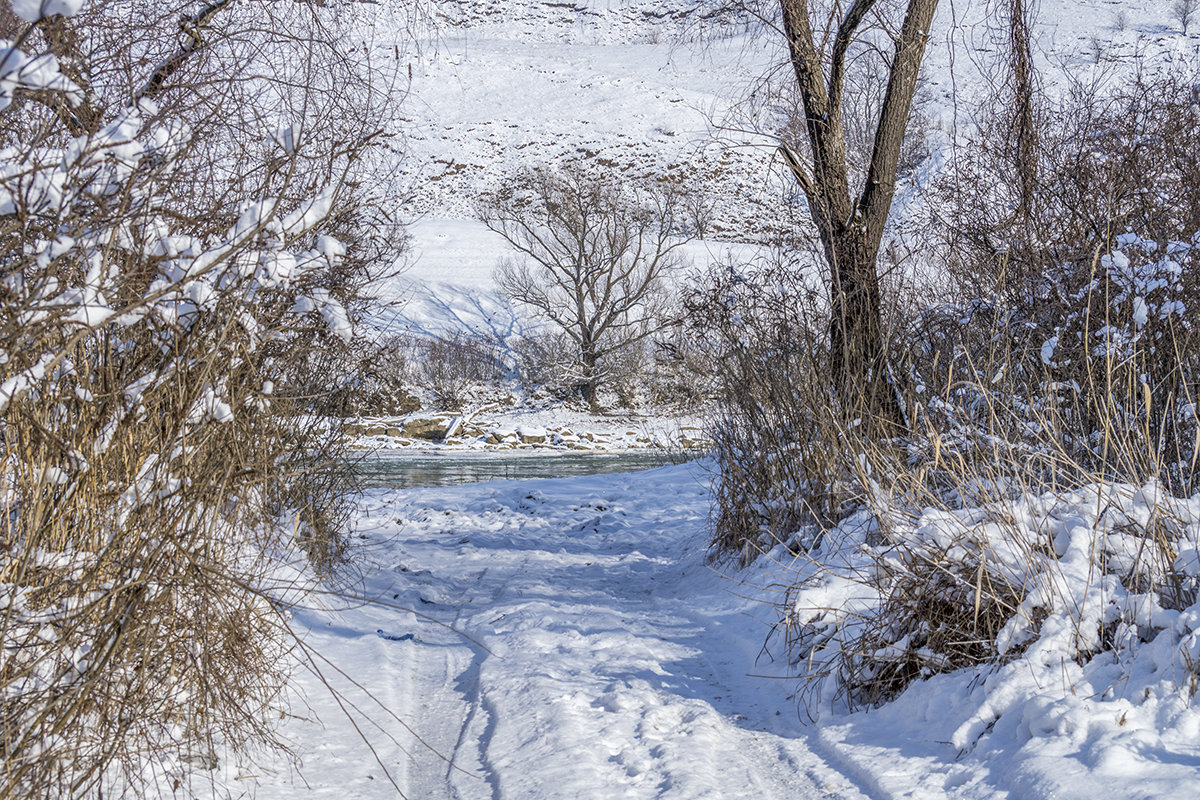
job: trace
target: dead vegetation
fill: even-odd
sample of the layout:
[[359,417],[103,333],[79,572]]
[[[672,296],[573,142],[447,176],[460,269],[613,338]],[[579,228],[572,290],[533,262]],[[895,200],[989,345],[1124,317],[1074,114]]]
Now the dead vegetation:
[[[141,15],[122,4],[92,3],[80,18],[55,16],[30,24],[8,17],[26,54],[53,53],[62,73],[20,73],[0,133],[0,532],[4,545],[0,568],[0,755],[0,798],[141,796],[203,790],[220,761],[280,745],[273,732],[288,700],[282,692],[292,660],[286,613],[297,576],[335,572],[345,552],[339,443],[309,411],[330,385],[312,381],[311,355],[343,360],[352,348],[350,327],[370,265],[390,248],[389,229],[352,180],[378,141],[375,75],[344,52],[331,18],[314,5],[145,4]],[[268,90],[260,79],[268,68],[280,80]]]

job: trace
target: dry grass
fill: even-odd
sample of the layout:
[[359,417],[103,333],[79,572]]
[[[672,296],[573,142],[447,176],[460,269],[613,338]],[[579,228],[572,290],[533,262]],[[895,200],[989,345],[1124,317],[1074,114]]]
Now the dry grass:
[[[222,27],[155,85],[139,64],[174,64],[138,55],[176,47],[178,15],[197,11],[188,3],[141,17],[124,5],[90,3],[83,19],[58,18],[20,31],[21,46],[30,52],[53,51],[72,79],[88,85],[68,104],[51,89],[25,93],[5,112],[8,125],[0,134],[0,798],[77,798],[163,795],[212,782],[213,768],[233,755],[281,745],[273,732],[287,699],[282,695],[294,640],[286,627],[297,574],[332,573],[344,557],[345,485],[337,436],[309,413],[330,387],[311,376],[314,355],[341,360],[353,348],[345,335],[371,260],[386,255],[386,236],[355,236],[355,226],[375,217],[349,177],[370,156],[373,114],[350,115],[352,124],[314,125],[326,111],[370,106],[374,88],[356,81],[316,7],[235,9],[212,5]],[[292,131],[288,144],[262,144],[262,114],[296,110],[290,103],[304,100],[315,128],[330,136],[323,144]],[[269,100],[253,73],[276,58],[290,95]],[[157,102],[128,107],[135,93]]]
[[[783,544],[798,559],[779,625],[802,678],[801,696],[812,704],[833,694],[853,706],[885,703],[915,680],[965,667],[1002,663],[1020,655],[1052,613],[1074,616],[1079,633],[1068,657],[1083,660],[1110,646],[1124,617],[1100,624],[1069,607],[1089,605],[1066,589],[1063,544],[1051,508],[1073,492],[1099,498],[1088,519],[1095,547],[1086,568],[1094,581],[1168,608],[1183,608],[1195,600],[1195,583],[1174,563],[1187,529],[1172,503],[1196,492],[1197,429],[1194,401],[1200,340],[1181,309],[1200,305],[1193,279],[1195,252],[1180,244],[1167,251],[1135,237],[1126,237],[1072,270],[1048,276],[1058,291],[1031,307],[982,303],[928,305],[898,326],[891,353],[897,372],[912,377],[905,388],[911,428],[905,436],[884,440],[865,435],[856,410],[839,408],[827,387],[821,307],[800,283],[778,272],[715,287],[721,314],[709,329],[725,332],[726,407],[714,430],[720,467],[714,506],[713,556],[751,560]],[[818,608],[830,584],[855,602]]]

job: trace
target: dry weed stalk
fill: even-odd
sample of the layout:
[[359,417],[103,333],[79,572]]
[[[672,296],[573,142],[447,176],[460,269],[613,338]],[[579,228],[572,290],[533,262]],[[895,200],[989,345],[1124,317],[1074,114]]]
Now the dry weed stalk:
[[[326,571],[336,565],[343,550],[338,441],[310,411],[318,385],[307,380],[310,356],[348,350],[350,322],[370,259],[386,252],[385,241],[353,235],[372,210],[350,178],[372,151],[375,89],[335,42],[330,16],[314,6],[151,5],[141,18],[124,4],[92,3],[79,19],[55,15],[18,28],[21,47],[57,56],[45,69],[6,76],[0,150],[0,614],[0,798],[164,795],[194,783],[206,784],[219,760],[277,742],[273,728],[282,713],[290,642],[285,615],[297,553]],[[364,110],[348,123],[335,120],[349,105]],[[262,128],[269,122],[292,122],[270,138]],[[261,77],[269,67],[284,81],[267,86]]]

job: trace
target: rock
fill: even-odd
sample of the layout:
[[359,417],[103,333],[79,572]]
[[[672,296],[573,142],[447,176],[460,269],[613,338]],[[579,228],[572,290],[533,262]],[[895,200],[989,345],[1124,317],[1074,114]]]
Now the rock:
[[546,442],[548,434],[544,428],[536,427],[522,427],[517,429],[516,433],[521,442],[525,444],[540,444]]
[[435,418],[423,418],[411,420],[404,423],[403,430],[403,435],[416,439],[421,439],[429,441],[440,441],[445,439],[453,424],[452,420],[442,417]]

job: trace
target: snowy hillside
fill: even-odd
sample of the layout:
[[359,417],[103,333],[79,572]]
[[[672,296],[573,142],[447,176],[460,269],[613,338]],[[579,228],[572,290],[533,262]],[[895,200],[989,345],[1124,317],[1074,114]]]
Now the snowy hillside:
[[[380,291],[385,298],[411,301],[386,327],[486,333],[490,324],[467,323],[446,304],[490,309],[514,328],[534,324],[493,291],[491,272],[506,248],[473,219],[480,194],[502,186],[521,170],[532,166],[584,164],[620,178],[667,178],[711,199],[715,215],[707,238],[721,243],[692,248],[693,263],[707,264],[731,242],[759,241],[791,225],[785,199],[793,188],[781,173],[769,134],[744,101],[763,77],[784,58],[777,38],[746,14],[718,12],[720,4],[687,0],[665,3],[597,0],[563,3],[534,0],[436,3],[420,45],[403,47],[410,85],[398,126],[403,138],[400,181],[411,195],[400,213],[415,225],[408,275]],[[1153,61],[1179,59],[1194,49],[1198,34],[1182,35],[1169,0],[1132,4],[1106,0],[1052,1],[1038,6],[1035,57],[1049,72],[1085,81],[1131,68],[1135,53]],[[996,69],[987,59],[1005,37],[987,2],[940,5],[928,48],[921,94],[933,156],[914,178],[927,181],[946,142],[968,130],[971,105]],[[407,16],[384,5],[374,17],[371,34],[384,52],[408,35],[391,27]]]

